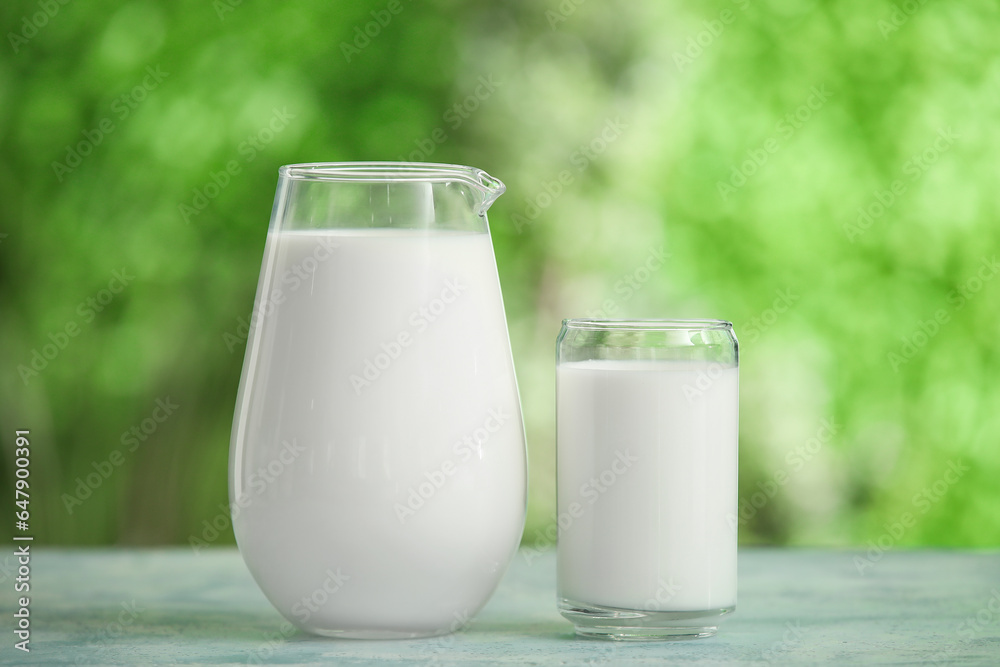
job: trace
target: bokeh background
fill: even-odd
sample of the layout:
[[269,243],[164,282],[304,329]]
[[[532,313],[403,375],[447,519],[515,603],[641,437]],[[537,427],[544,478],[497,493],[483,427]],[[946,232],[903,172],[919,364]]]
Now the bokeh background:
[[[583,0],[490,2],[384,0],[341,2],[254,3],[237,0],[13,1],[0,9],[0,390],[1,494],[11,487],[14,428],[32,429],[32,527],[38,541],[53,544],[186,544],[226,511],[229,432],[278,165],[304,161],[417,160],[475,165],[505,181],[509,189],[489,213],[527,425],[530,458],[530,507],[525,542],[542,542],[554,519],[554,339],[565,316],[718,317],[732,320],[741,339],[740,540],[749,545],[1000,545],[1000,284],[997,168],[1000,140],[1000,12],[995,2],[752,0],[589,2]],[[227,520],[212,543],[233,543]],[[112,465],[94,489],[85,480]]]

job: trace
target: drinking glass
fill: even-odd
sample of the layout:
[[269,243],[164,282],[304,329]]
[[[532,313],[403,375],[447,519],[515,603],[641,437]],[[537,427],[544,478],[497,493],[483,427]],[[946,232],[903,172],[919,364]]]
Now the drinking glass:
[[680,321],[571,319],[564,321],[557,343],[557,405],[558,603],[560,612],[576,626],[577,634],[612,639],[671,639],[705,637],[716,633],[720,617],[734,611],[736,600],[738,385],[738,347],[731,323],[718,320]]

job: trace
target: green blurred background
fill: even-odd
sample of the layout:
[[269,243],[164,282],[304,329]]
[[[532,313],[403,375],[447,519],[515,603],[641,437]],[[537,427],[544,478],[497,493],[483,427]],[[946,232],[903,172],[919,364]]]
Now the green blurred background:
[[[3,495],[11,493],[14,428],[32,429],[32,530],[40,542],[59,544],[186,544],[226,511],[229,431],[278,166],[294,162],[405,159],[466,164],[484,168],[509,186],[490,214],[526,421],[530,455],[530,503],[525,542],[544,542],[554,519],[554,339],[565,316],[718,317],[733,320],[742,344],[740,538],[743,543],[838,545],[1000,545],[1000,392],[997,157],[1000,147],[1000,12],[995,2],[752,0],[594,2],[320,1],[297,3],[15,0],[0,8],[5,37],[0,53],[0,394]],[[226,520],[214,543],[233,543]],[[86,478],[114,468],[91,489]],[[892,534],[908,512],[914,521]]]

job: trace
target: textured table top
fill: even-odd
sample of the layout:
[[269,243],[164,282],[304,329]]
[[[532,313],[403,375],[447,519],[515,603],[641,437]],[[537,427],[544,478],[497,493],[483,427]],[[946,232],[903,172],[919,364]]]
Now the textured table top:
[[[293,633],[256,587],[235,549],[205,550],[198,556],[189,549],[67,551],[35,548],[31,561],[31,653],[14,650],[12,632],[5,630],[0,649],[0,664],[210,664],[360,665],[377,664],[469,665],[682,664],[967,664],[1000,665],[1000,552],[892,550],[874,561],[861,552],[814,550],[740,550],[738,609],[711,639],[681,642],[619,643],[575,638],[572,627],[555,610],[555,561],[553,552],[538,555],[523,551],[516,557],[495,596],[465,631],[446,637],[404,641],[329,640]],[[6,567],[0,575],[0,601],[7,628],[15,605],[12,576]]]

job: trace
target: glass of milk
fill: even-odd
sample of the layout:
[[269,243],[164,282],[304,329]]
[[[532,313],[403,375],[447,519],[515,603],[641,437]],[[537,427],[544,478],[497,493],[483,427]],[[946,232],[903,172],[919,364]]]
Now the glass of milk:
[[574,624],[579,635],[621,640],[698,638],[714,635],[721,617],[735,610],[737,564],[738,345],[731,323],[718,320],[678,321],[573,319],[564,321],[557,343],[558,602],[561,613]]
[[230,452],[230,495],[235,537],[249,570],[273,605],[300,629],[321,635],[357,638],[408,638],[453,632],[467,623],[491,595],[517,548],[525,519],[526,465],[524,432],[496,264],[486,217],[487,208],[504,190],[503,184],[476,168],[447,165],[384,163],[327,163],[282,166],[267,238],[234,419]]

